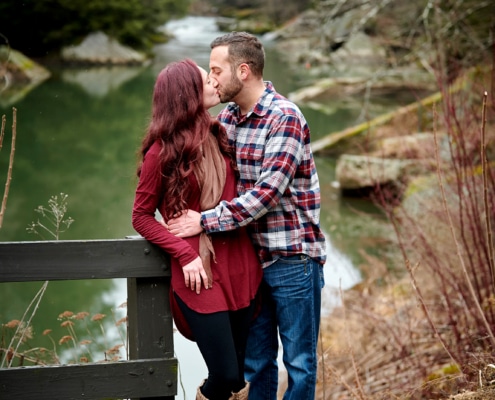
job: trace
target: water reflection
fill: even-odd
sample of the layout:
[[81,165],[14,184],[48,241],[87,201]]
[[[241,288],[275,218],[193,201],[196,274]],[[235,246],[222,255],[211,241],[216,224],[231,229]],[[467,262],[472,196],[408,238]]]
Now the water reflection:
[[61,78],[64,82],[75,83],[91,96],[101,98],[106,96],[113,90],[117,89],[127,82],[130,81],[141,73],[144,67],[113,66],[111,67],[96,67],[84,69],[68,69],[62,71]]

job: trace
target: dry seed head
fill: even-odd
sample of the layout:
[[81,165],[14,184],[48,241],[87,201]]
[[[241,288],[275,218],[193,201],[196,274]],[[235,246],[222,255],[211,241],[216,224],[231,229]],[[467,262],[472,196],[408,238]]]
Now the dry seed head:
[[93,321],[98,321],[103,319],[106,315],[105,314],[97,313],[99,314],[95,314],[92,318]]
[[72,336],[68,335],[63,336],[59,341],[59,344],[62,344],[67,342],[71,340],[73,340]]
[[16,328],[20,323],[20,321],[18,320],[14,320],[10,321],[8,323],[4,324],[5,327],[10,328]]
[[63,313],[59,314],[59,319],[64,318],[69,318],[73,316],[74,314],[73,312],[69,311],[64,311]]
[[89,313],[84,311],[82,312],[77,313],[74,317],[75,319],[79,320],[83,319],[89,315]]

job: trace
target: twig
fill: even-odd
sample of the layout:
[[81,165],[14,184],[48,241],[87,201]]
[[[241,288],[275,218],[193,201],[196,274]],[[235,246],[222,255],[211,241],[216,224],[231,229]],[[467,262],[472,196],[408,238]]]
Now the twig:
[[[7,176],[2,203],[0,211],[0,228],[2,227],[3,219],[7,203],[8,194],[9,192],[10,184],[12,177],[12,171],[14,159],[15,150],[16,132],[16,115],[17,111],[16,108],[13,108],[13,116],[12,135],[12,139],[10,155],[8,171]],[[5,126],[4,120],[2,120],[2,134],[4,131],[4,124]]]
[[[429,311],[423,295],[421,290],[418,285],[414,273],[414,269],[411,265],[409,258],[406,253],[405,249],[398,226],[397,227],[397,222],[394,218],[390,218],[394,230],[397,238],[399,242],[399,248],[401,252],[408,272],[411,280],[412,287],[415,292],[420,304],[421,308],[424,313],[429,324],[436,336],[439,340],[443,348],[453,362],[454,364],[458,364],[454,357],[448,349],[447,345],[441,335],[437,328]],[[435,138],[436,140],[436,133]],[[437,150],[438,152],[438,145]]]
[[2,149],[2,145],[5,132],[6,118],[6,116],[4,115],[2,115],[2,120],[0,134],[0,150]]
[[341,285],[339,289],[342,301],[343,307],[342,306],[343,312],[346,332],[346,336],[349,342],[349,346],[351,358],[353,369],[355,376],[356,382],[357,388],[358,386],[359,393],[355,394],[356,395],[362,400],[366,398],[363,388],[360,381],[358,369],[355,360],[354,353],[352,347],[350,343],[350,334],[348,331],[347,320],[346,315],[346,311],[342,289]]
[[[443,184],[440,163],[439,144],[438,146],[437,138],[436,123],[434,129],[435,148],[437,167],[437,175],[439,184],[441,191],[442,200],[449,224],[450,231],[456,248],[459,261],[470,291],[472,298],[488,333],[491,343],[495,348],[495,338],[479,302],[472,283],[466,268],[464,260],[461,253],[461,249],[457,239],[451,214],[448,207],[445,191]],[[434,104],[434,121],[437,120],[436,108]]]
[[486,140],[485,136],[486,120],[486,110],[488,93],[485,91],[483,96],[482,115],[481,138],[481,161],[482,167],[484,208],[485,214],[485,224],[487,239],[487,243],[489,255],[489,265],[491,273],[493,289],[495,287],[495,275],[494,254],[493,237],[489,207],[488,196],[488,179],[486,149]]
[[429,323],[442,345],[442,346],[451,359],[454,364],[458,364],[456,360],[448,349],[447,345],[441,335],[433,321],[428,309],[425,301],[421,291],[418,286],[414,275],[413,268],[411,267],[409,259],[406,259],[405,262],[411,278],[411,282],[416,293],[420,301],[421,307],[426,316]]
[[[321,322],[320,324],[319,334],[320,344],[321,359],[322,373],[323,377],[325,377],[325,355],[323,343],[323,337],[321,327]],[[323,394],[323,398],[326,399],[326,382],[325,378],[323,378],[322,383]]]
[[[28,312],[37,298],[37,300],[34,309],[29,318],[29,319],[25,325],[26,327],[30,325],[33,317],[34,317],[48,285],[49,281],[45,281],[41,288],[35,296],[27,308],[20,322],[14,335],[13,336],[11,341],[8,347],[9,349],[12,347],[18,332],[23,328],[23,323]],[[19,348],[22,342],[26,329],[23,329],[22,334],[18,341],[17,345],[14,351],[14,354],[17,354]],[[13,356],[8,364],[8,368],[10,368],[14,359]],[[6,357],[1,363],[0,368],[3,368]]]

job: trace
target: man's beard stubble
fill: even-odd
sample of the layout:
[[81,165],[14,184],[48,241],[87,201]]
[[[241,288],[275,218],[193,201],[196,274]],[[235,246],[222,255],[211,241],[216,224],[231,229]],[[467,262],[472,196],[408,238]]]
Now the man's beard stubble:
[[234,75],[232,75],[232,77],[230,81],[220,94],[220,101],[223,103],[232,102],[235,97],[239,94],[243,87],[242,82]]

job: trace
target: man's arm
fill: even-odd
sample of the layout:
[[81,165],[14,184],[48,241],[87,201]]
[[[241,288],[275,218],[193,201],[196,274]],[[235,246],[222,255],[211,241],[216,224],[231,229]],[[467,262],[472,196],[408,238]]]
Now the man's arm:
[[267,135],[262,137],[262,141],[254,144],[252,142],[237,149],[237,158],[244,165],[240,165],[241,180],[247,190],[229,202],[223,201],[213,209],[201,212],[201,222],[208,233],[232,230],[248,224],[260,218],[279,204],[288,187],[293,180],[303,157],[305,148],[305,127],[298,115],[289,113],[281,116],[271,127]]
[[[263,159],[260,165],[251,165],[252,171],[256,171],[258,176],[252,187],[241,195],[228,202],[223,201],[213,209],[205,211],[197,215],[190,210],[178,218],[168,221],[168,225],[173,229],[173,233],[180,237],[186,237],[200,232],[203,228],[209,233],[232,230],[245,225],[261,217],[278,205],[284,193],[295,175],[304,153],[305,127],[296,115],[284,115],[271,130],[262,143],[256,148],[243,147],[240,151],[240,157],[247,163],[256,163],[253,157],[259,156]],[[250,177],[244,177],[245,182]]]

